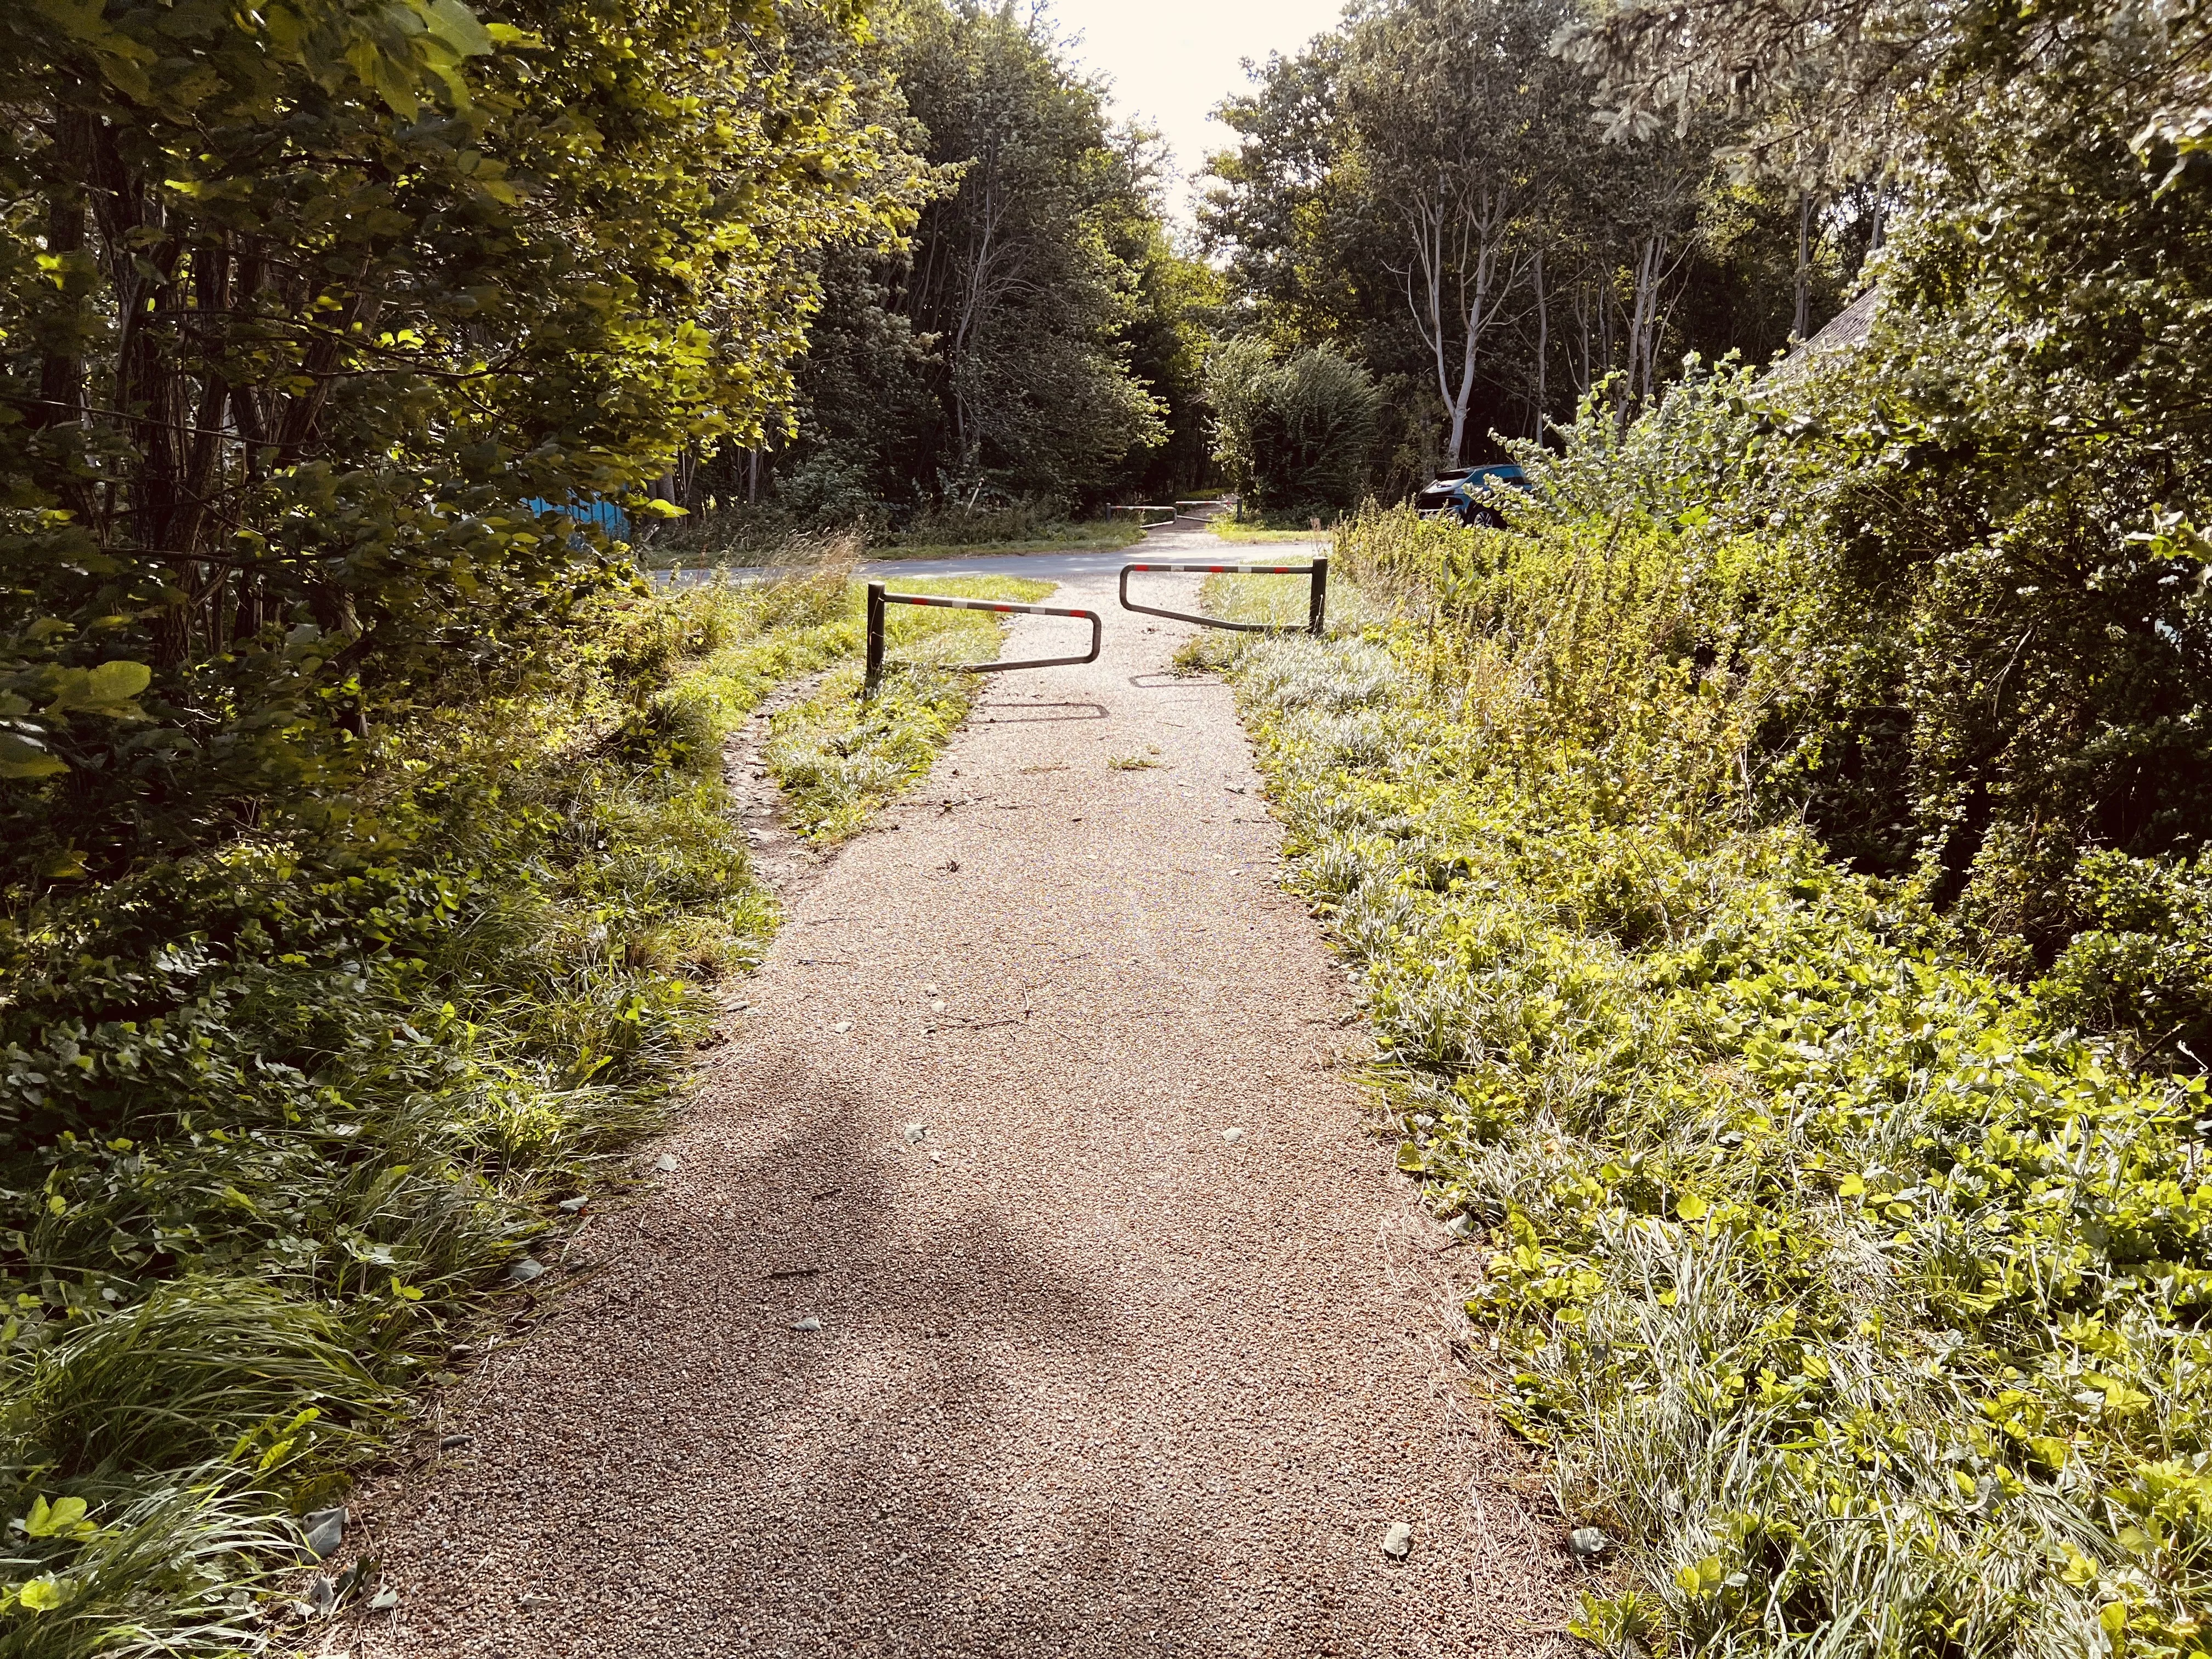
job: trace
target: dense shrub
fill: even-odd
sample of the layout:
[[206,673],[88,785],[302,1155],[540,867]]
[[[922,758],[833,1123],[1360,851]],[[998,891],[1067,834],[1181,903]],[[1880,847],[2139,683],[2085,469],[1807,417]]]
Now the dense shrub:
[[[1698,368],[1627,428],[1595,396],[1555,449],[1515,446],[1540,492],[1520,521],[1627,527],[1714,543],[1755,535],[1777,547],[1765,577],[1729,599],[1706,657],[1735,672],[1757,666],[1769,691],[1745,764],[1764,813],[1802,815],[1850,868],[1911,881],[1986,964],[2023,983],[2056,969],[2078,936],[2113,931],[2092,872],[2136,862],[2136,886],[2181,886],[2212,833],[2212,547],[2179,515],[2138,509],[2154,480],[2118,446],[2098,447],[2099,461],[2027,483],[2008,472],[2014,450],[1982,424],[1954,436],[1947,459],[1901,440],[1904,364],[1957,360],[1966,348],[1905,317],[1878,327],[1867,356],[1778,378]],[[2065,1006],[2094,1029],[2195,1068],[2212,1014],[2212,985],[2187,943],[2164,951],[2107,939],[2053,974],[2054,996],[2100,951],[2118,975],[2096,997],[2064,992]],[[2184,941],[2190,900],[2166,904],[2163,937]],[[2042,416],[2012,406],[2015,424]]]
[[1263,342],[1245,338],[1224,347],[1209,367],[1209,392],[1215,408],[1217,454],[1250,511],[1263,517],[1294,520],[1314,514],[1334,516],[1358,503],[1377,425],[1377,398],[1366,371],[1327,348],[1306,349],[1278,363]]
[[884,240],[913,217],[915,164],[857,109],[849,70],[866,31],[849,9],[709,1],[619,16],[592,3],[523,0],[487,22],[453,0],[400,0],[387,8],[215,9],[180,25],[166,5],[0,9],[0,99],[12,112],[0,149],[0,906],[31,903],[49,884],[118,879],[240,835],[325,834],[371,809],[356,795],[378,730],[441,707],[510,696],[545,667],[596,596],[621,586],[620,551],[547,504],[635,494],[633,519],[660,505],[642,494],[684,452],[758,434],[788,381],[817,287],[810,266],[825,243]]

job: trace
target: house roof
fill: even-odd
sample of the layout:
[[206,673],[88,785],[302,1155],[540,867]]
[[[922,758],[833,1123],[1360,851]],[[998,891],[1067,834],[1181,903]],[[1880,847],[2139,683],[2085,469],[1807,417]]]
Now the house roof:
[[1772,378],[1778,382],[1790,382],[1813,367],[1818,360],[1860,343],[1868,334],[1876,307],[1879,289],[1870,285],[1809,339],[1797,345],[1774,370]]

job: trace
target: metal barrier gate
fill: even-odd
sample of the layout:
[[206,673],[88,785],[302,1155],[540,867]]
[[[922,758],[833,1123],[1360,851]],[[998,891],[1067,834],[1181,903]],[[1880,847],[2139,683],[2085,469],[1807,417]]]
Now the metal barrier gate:
[[884,623],[886,606],[891,604],[1002,613],[1062,617],[1088,620],[1091,625],[1091,647],[1085,655],[954,665],[954,672],[982,673],[1092,663],[1099,657],[1103,639],[1103,619],[1094,611],[1006,602],[890,593],[883,582],[867,584],[866,666],[862,697],[872,696],[879,687],[884,665]]
[[1328,558],[1322,556],[1306,566],[1279,566],[1140,562],[1124,565],[1120,574],[1120,603],[1125,610],[1224,629],[1266,633],[1293,631],[1273,624],[1239,623],[1139,605],[1130,599],[1128,590],[1131,574],[1139,572],[1277,574],[1309,574],[1311,579],[1309,615],[1304,631],[1316,636],[1322,634],[1326,611]]

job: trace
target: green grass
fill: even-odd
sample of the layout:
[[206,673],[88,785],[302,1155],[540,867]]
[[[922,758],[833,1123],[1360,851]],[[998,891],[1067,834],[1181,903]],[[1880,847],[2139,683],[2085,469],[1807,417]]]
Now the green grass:
[[796,528],[772,509],[702,512],[657,526],[651,540],[634,550],[642,569],[831,569],[860,556],[880,561],[968,557],[985,555],[1114,550],[1141,541],[1142,529],[1126,521],[1067,520],[1030,504],[1011,507],[969,513],[949,510],[924,514],[902,531],[892,532],[879,522],[839,530],[810,531]]
[[[798,675],[848,672],[861,647],[860,590],[835,569],[804,580],[611,599],[586,619],[556,691],[432,712],[410,728],[380,734],[369,813],[317,843],[242,838],[122,884],[0,920],[0,1521],[17,1522],[0,1554],[0,1656],[231,1653],[258,1645],[293,1592],[301,1515],[339,1499],[360,1468],[409,1423],[415,1399],[450,1380],[451,1348],[514,1291],[510,1270],[561,1239],[557,1199],[620,1189],[635,1139],[664,1121],[714,1011],[713,985],[755,967],[777,915],[751,874],[721,775],[724,740],[775,686]],[[884,706],[859,752],[892,757],[868,790],[843,803],[848,823],[921,765],[957,714],[929,721]],[[901,619],[900,650],[924,661],[989,651],[996,626],[988,617],[928,611]]]
[[[828,675],[814,696],[775,714],[765,759],[785,793],[789,819],[799,834],[817,844],[833,845],[858,832],[878,809],[929,769],[942,743],[962,724],[981,685],[980,677],[949,672],[943,665],[992,659],[997,655],[1004,628],[992,613],[891,606],[885,616],[887,673],[876,697],[860,700],[860,668],[849,664]],[[902,581],[901,589],[941,596],[1036,602],[1053,592],[1052,583],[994,577]]]
[[[1771,549],[1569,525],[1516,536],[1420,525],[1401,514],[1363,520],[1338,538],[1340,568],[1380,609],[1322,642],[1291,636],[1223,647],[1288,828],[1291,876],[1358,969],[1381,1048],[1376,1074],[1405,1170],[1462,1238],[1471,1316],[1500,1341],[1490,1381],[1497,1408],[1540,1449],[1565,1517],[1608,1540],[1573,1628],[1619,1653],[2036,1655],[2200,1653],[2212,1573],[2211,1184],[2201,1153],[2205,1079],[2144,1074],[1971,959],[1914,888],[1881,886],[1838,867],[1800,823],[1759,820],[1746,791],[1762,718],[1789,664],[1758,652],[1761,610],[1789,602],[1790,572]],[[1282,611],[1287,591],[1217,581],[1211,597],[1241,617]]]
[[1224,540],[1238,543],[1263,544],[1296,542],[1329,541],[1336,532],[1334,528],[1325,527],[1317,532],[1310,528],[1273,527],[1255,523],[1239,521],[1225,514],[1208,521],[1206,527]]
[[867,557],[883,562],[1065,551],[1110,550],[1135,544],[1144,539],[1141,527],[1118,521],[1073,523],[1051,527],[1037,535],[1007,540],[958,541],[951,540],[870,542]]

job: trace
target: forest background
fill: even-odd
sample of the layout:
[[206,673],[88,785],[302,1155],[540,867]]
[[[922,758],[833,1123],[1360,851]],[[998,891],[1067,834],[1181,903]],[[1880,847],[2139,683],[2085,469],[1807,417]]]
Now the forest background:
[[[480,1348],[487,1296],[528,1297],[539,1252],[672,1098],[720,981],[746,972],[775,922],[729,813],[722,745],[773,687],[821,672],[825,690],[778,715],[769,762],[810,833],[833,839],[920,769],[966,708],[959,679],[918,671],[865,711],[843,695],[859,635],[843,576],[656,597],[635,554],[783,547],[806,535],[1008,542],[1114,501],[1226,482],[1263,518],[1343,520],[1339,551],[1375,604],[1303,747],[1281,747],[1347,947],[1372,956],[1380,1029],[1403,1037],[1410,1158],[1492,1241],[1525,1426],[1588,1471],[1606,1412],[1640,1446],[1741,1447],[1762,1487],[1698,1492],[1680,1470],[1560,1487],[1633,1557],[1585,1627],[1614,1645],[1790,1645],[1814,1628],[1942,1651],[2203,1651],[2212,1463],[2201,1407],[2212,1255],[2203,1073],[2212,1040],[2212,615],[2208,614],[2212,48],[2199,0],[1554,5],[1545,0],[1374,0],[1237,94],[1194,246],[1164,224],[1156,147],[1114,124],[1042,17],[999,7],[811,0],[31,0],[0,21],[0,1644],[16,1654],[236,1650],[374,1586],[283,1575],[428,1389]],[[1503,531],[1421,526],[1384,510],[1439,465],[1504,456],[1532,477]],[[1653,1240],[1737,1274],[1721,1336],[1635,1254]],[[1700,1025],[1691,1073],[1620,1034],[1671,997]],[[1601,1298],[1654,1337],[1654,1385],[1586,1336]],[[1855,296],[1864,332],[1834,356],[1773,363]],[[1856,1279],[1759,1254],[1835,1228]],[[1497,901],[1440,944],[1407,919]],[[1485,820],[1486,781],[1534,802],[1519,827]],[[974,650],[917,618],[904,655]]]
[[[1144,128],[1109,123],[1103,87],[1082,76],[1045,12],[909,10],[868,54],[866,107],[930,169],[930,195],[908,246],[895,252],[840,252],[821,261],[822,304],[781,426],[763,444],[685,469],[668,493],[703,515],[678,539],[691,549],[773,543],[789,529],[863,525],[881,538],[965,541],[1034,534],[1041,526],[1229,482],[1284,523],[1407,495],[1446,465],[1504,459],[1495,435],[1533,436],[1616,373],[1616,398],[1648,398],[1689,351],[1763,362],[1834,314],[1881,234],[1884,198],[1869,178],[1734,172],[1714,159],[1725,122],[1626,148],[1589,118],[1583,76],[1550,52],[1565,8],[1369,8],[1291,58],[1270,59],[1220,112],[1240,142],[1208,162],[1215,182],[1193,233],[1164,219],[1170,158]],[[1301,393],[1324,399],[1328,476],[1283,459],[1298,442],[1243,438],[1239,386],[1317,347],[1357,371]]]

